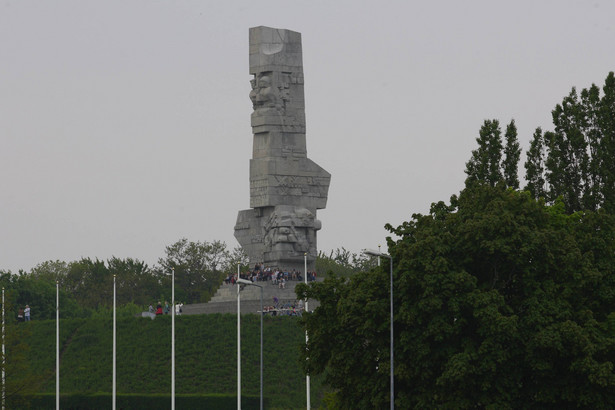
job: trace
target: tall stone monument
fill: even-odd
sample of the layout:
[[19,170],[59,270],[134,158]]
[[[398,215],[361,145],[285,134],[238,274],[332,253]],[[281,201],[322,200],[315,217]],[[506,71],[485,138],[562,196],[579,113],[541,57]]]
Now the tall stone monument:
[[322,224],[316,218],[316,210],[326,208],[327,198],[331,175],[307,157],[304,91],[301,34],[293,31],[260,26],[249,30],[249,61],[252,89],[249,95],[254,109],[250,119],[253,132],[253,153],[250,162],[250,209],[239,211],[235,231],[235,237],[249,256],[251,264],[262,262],[267,266],[304,271],[304,255],[307,254],[308,270],[313,270],[317,252],[316,235]]

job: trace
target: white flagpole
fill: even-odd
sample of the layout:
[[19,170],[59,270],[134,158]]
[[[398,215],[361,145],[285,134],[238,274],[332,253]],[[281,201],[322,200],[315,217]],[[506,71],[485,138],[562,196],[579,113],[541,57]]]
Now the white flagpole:
[[59,341],[59,281],[56,281],[56,410],[60,410],[60,364]]
[[175,410],[175,311],[174,288],[174,268],[172,268],[172,301],[171,305],[172,325],[172,353],[171,364],[172,368],[171,381],[171,409]]
[[[237,409],[240,410],[241,408],[241,352],[240,329],[240,284],[236,280],[237,292]],[[240,277],[240,265],[238,262],[237,271],[237,279],[241,278]]]
[[5,408],[6,387],[5,372],[5,366],[6,362],[5,357],[5,297],[4,288],[2,288],[2,410],[6,409]]
[[112,389],[112,409],[116,410],[116,372],[117,368],[116,363],[116,306],[116,276],[114,273],[113,280],[113,375],[112,379],[113,384]]
[[[306,376],[306,390],[307,408],[308,410],[311,408],[310,393],[310,377],[308,373]],[[305,277],[304,279],[306,286],[308,282],[307,261],[307,253],[304,253],[304,267]],[[308,313],[308,301],[306,298],[305,303],[305,308],[304,312]],[[308,337],[307,329],[305,333],[306,339],[306,346],[309,340]]]

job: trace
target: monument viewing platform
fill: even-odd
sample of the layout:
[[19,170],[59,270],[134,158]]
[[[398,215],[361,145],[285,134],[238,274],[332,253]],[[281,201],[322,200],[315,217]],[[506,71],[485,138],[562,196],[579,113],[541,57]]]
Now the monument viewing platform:
[[[222,284],[216,293],[209,302],[187,305],[182,306],[183,315],[221,313],[237,313],[237,287],[241,285]],[[293,280],[285,281],[284,289],[274,284],[270,281],[256,282],[254,283],[263,287],[263,305],[265,308],[275,306],[274,298],[277,298],[277,304],[282,315],[288,312],[281,310],[286,306],[297,306],[301,304],[296,295],[295,290],[297,284],[305,282]],[[241,291],[241,314],[257,314],[260,310],[260,294],[261,290],[256,286],[245,285]],[[310,311],[316,308],[319,304],[317,301],[309,300],[309,307]],[[316,281],[322,281],[322,278],[317,278]]]

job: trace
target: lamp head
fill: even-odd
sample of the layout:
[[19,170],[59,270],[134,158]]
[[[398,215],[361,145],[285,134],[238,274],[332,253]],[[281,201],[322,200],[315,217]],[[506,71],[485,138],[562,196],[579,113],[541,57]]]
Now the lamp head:
[[365,255],[371,256],[380,257],[390,258],[390,255],[374,250],[367,249],[363,249],[362,252]]

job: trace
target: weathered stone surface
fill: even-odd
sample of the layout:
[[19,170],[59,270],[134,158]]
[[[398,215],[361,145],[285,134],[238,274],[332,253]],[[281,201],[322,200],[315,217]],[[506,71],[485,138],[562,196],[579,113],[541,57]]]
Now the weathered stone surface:
[[316,233],[322,225],[316,218],[316,210],[325,208],[331,175],[307,157],[303,68],[302,61],[301,34],[293,31],[260,26],[250,29],[250,73],[253,77],[249,96],[254,110],[250,118],[253,131],[253,155],[250,161],[250,205],[251,209],[240,211],[235,228],[235,236],[250,258],[251,263],[264,262],[266,266],[303,270],[305,253],[308,260],[308,269],[312,271],[317,252]]

